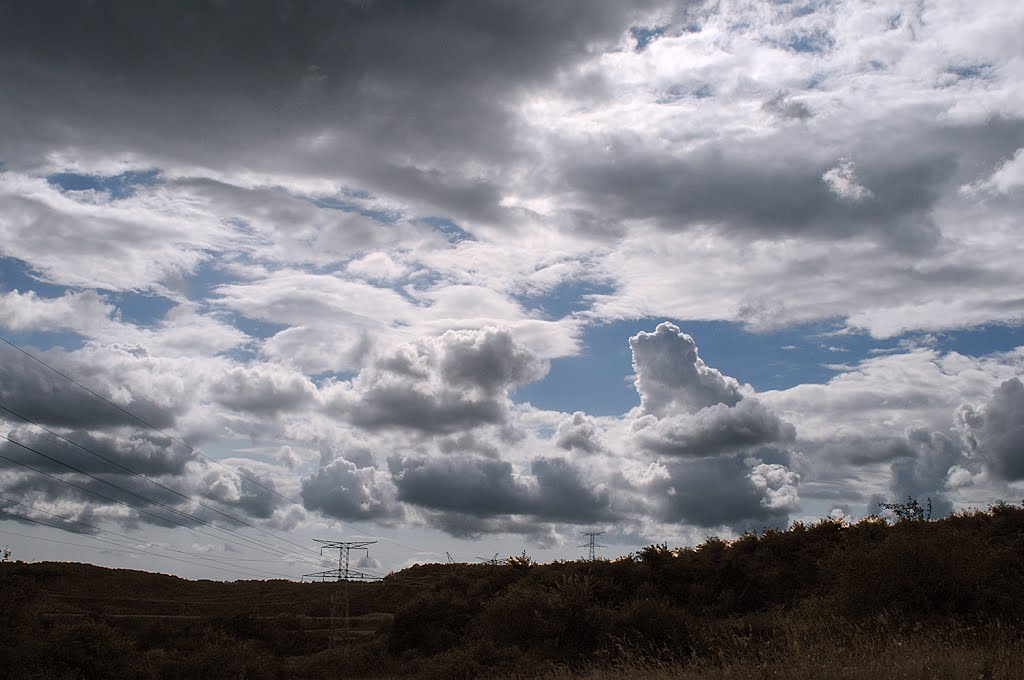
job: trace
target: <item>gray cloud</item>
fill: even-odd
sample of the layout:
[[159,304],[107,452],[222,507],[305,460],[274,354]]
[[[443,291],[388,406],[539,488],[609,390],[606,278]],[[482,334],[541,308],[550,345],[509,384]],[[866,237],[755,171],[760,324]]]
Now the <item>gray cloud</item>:
[[958,415],[965,441],[971,454],[984,463],[996,478],[1008,481],[1024,480],[1024,385],[1018,377],[1003,382],[997,389],[988,403],[980,407],[967,405],[962,407]]
[[546,364],[540,361],[526,348],[516,342],[508,331],[491,328],[476,332],[459,332],[449,331],[440,338],[445,347],[440,363],[441,376],[448,384],[465,387],[477,387],[487,394],[515,385],[531,382],[544,376],[547,370]]
[[293,411],[312,404],[317,396],[316,386],[306,377],[276,364],[250,364],[245,366],[236,366],[226,371],[223,376],[211,385],[211,397],[218,403],[230,409],[261,415],[272,415],[279,412]]
[[[496,214],[500,192],[494,183],[462,174],[456,167],[468,154],[509,158],[522,153],[506,104],[524,86],[542,84],[595,49],[617,41],[646,3],[582,2],[510,5],[498,2],[415,3],[394,1],[359,3],[313,2],[283,7],[276,2],[137,3],[111,0],[69,8],[54,2],[7,6],[0,42],[0,82],[9,96],[0,116],[5,128],[20,130],[19,139],[0,148],[8,160],[29,148],[72,146],[125,149],[220,167],[228,158],[268,170],[293,163],[308,171],[355,173],[370,188],[392,192],[477,216]],[[438,168],[429,167],[438,159],[449,161]]]
[[[50,426],[89,429],[138,424],[134,418],[89,394],[81,388],[5,345],[0,351],[4,360],[0,362],[0,403],[29,419]],[[167,428],[187,409],[184,403],[167,403],[168,394],[158,396],[147,393],[150,385],[130,384],[117,373],[129,373],[132,369],[118,371],[133,363],[145,364],[145,357],[136,357],[118,350],[98,352],[87,348],[75,353],[67,354],[56,350],[45,351],[29,348],[32,353],[66,373],[74,374],[78,380],[106,398],[160,428]]]
[[[77,430],[60,432],[67,441],[22,423],[14,423],[16,427],[6,435],[61,462],[65,462],[88,473],[109,475],[113,478],[132,476],[129,472],[111,465],[110,461],[140,474],[152,477],[179,475],[185,473],[187,463],[197,459],[188,450],[163,435],[151,431],[100,433]],[[33,459],[33,466],[52,472],[65,472],[68,468],[38,456]],[[6,450],[16,453],[23,450],[2,441]]]
[[[445,526],[455,526],[455,516],[483,519],[525,516],[535,522],[558,522],[585,523],[615,518],[610,492],[587,479],[578,468],[565,459],[540,457],[533,460],[530,475],[517,476],[509,462],[477,457],[450,457],[437,459],[395,457],[388,462],[401,500],[438,513],[437,518]],[[482,526],[475,522],[467,522],[464,527]]]
[[324,465],[314,474],[302,480],[301,494],[305,507],[329,516],[345,520],[393,520],[403,516],[403,510],[396,502],[393,488],[385,475],[371,465],[361,466],[342,457],[338,457]]
[[764,462],[735,455],[680,461],[670,461],[665,464],[669,474],[668,478],[652,483],[647,490],[659,518],[667,522],[682,522],[703,527],[727,526],[738,530],[763,528],[767,526],[784,527],[788,524],[789,513],[798,509],[797,487],[800,477],[783,463],[788,459],[785,455],[777,456],[781,462]]
[[[924,504],[927,497],[931,499],[933,517],[942,517],[953,511],[953,505],[948,496],[947,480],[952,467],[964,462],[962,443],[944,434],[922,430],[913,430],[907,434],[906,441],[913,452],[912,456],[899,459],[891,463],[892,477],[890,486],[896,502],[904,502],[909,496]],[[877,507],[867,509],[871,513],[879,512]]]
[[203,492],[206,497],[215,500],[224,505],[241,510],[245,515],[262,519],[268,519],[274,514],[274,510],[286,501],[276,494],[275,483],[269,476],[263,475],[243,465],[235,467],[237,474],[231,474],[221,468],[211,469],[203,479]]
[[859,147],[857,168],[862,184],[873,194],[871,200],[849,202],[834,194],[822,178],[840,159],[807,146],[807,141],[794,133],[737,145],[711,144],[682,157],[642,151],[624,142],[608,144],[614,151],[598,157],[585,153],[568,154],[577,161],[564,169],[566,180],[595,212],[617,215],[622,219],[655,219],[668,231],[684,230],[698,224],[712,224],[726,232],[740,232],[767,239],[796,235],[814,238],[841,239],[864,233],[901,249],[918,250],[934,246],[940,235],[929,214],[946,188],[950,188],[957,169],[956,154],[937,148],[926,153],[918,149],[893,157],[890,148]]
[[509,330],[488,328],[477,331],[449,331],[438,337],[402,346],[363,370],[349,383],[339,383],[325,389],[327,411],[347,419],[357,426],[369,429],[396,427],[436,434],[449,434],[484,425],[501,425],[507,421],[510,403],[508,391],[513,385],[542,377],[548,365],[512,339]]
[[632,430],[638,442],[647,449],[655,453],[674,456],[708,456],[731,452],[769,443],[789,443],[795,440],[795,428],[782,420],[759,402],[751,398],[747,398],[732,406],[717,404],[705,408],[694,414],[669,416],[659,419],[652,415],[643,416],[632,423]]
[[557,447],[567,450],[578,450],[588,453],[596,453],[604,450],[605,446],[601,441],[594,420],[582,412],[576,411],[570,416],[565,417],[559,424],[555,434],[554,441]]
[[763,106],[764,110],[781,117],[799,120],[807,120],[814,115],[805,103],[798,101],[792,99],[788,93],[780,91],[770,99],[765,102]]

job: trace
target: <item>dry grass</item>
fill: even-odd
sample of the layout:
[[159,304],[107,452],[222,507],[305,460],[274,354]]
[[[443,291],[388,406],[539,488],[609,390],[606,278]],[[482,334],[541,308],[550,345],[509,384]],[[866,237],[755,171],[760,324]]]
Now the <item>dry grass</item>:
[[818,630],[798,624],[783,624],[778,638],[754,649],[743,637],[720,641],[721,645],[710,654],[681,661],[645,659],[643,654],[627,652],[613,664],[580,670],[561,669],[539,676],[547,680],[610,680],[614,678],[642,678],[652,680],[904,680],[1018,680],[1024,677],[1024,643],[1019,630],[996,625],[930,631],[923,629],[889,637],[849,628],[839,631],[826,626]]

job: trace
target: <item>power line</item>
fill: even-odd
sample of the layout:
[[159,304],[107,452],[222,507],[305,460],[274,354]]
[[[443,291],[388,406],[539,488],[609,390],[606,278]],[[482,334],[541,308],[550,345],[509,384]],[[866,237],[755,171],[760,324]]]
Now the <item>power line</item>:
[[28,423],[37,427],[91,455],[173,494],[179,497],[199,505],[237,523],[245,526],[304,550],[311,550],[306,547],[282,537],[222,511],[217,508],[178,491],[146,476],[134,470],[58,433],[7,407],[0,403],[0,410],[10,414]]
[[[26,468],[38,474],[60,483],[67,485],[110,502],[126,507],[132,510],[152,517],[162,522],[172,524],[220,541],[225,541],[248,550],[254,549],[254,545],[245,545],[229,538],[203,531],[193,526],[189,526],[170,518],[161,516],[143,509],[136,507],[117,499],[38,469],[24,462],[0,454],[0,458],[7,461]],[[4,435],[0,435],[1,438],[30,451],[36,452],[32,448],[10,439]],[[253,542],[253,539],[239,535],[239,538]],[[310,561],[306,558],[295,557],[304,561]],[[221,529],[214,525],[210,525],[214,528]]]
[[[42,513],[52,517],[77,524],[96,531],[109,534],[133,542],[137,542],[135,538],[62,515],[48,511],[38,507],[0,496],[0,500],[21,506],[33,511]],[[183,554],[202,560],[227,564],[231,564],[231,560],[223,560],[219,558],[196,554],[171,547],[158,545],[147,541],[142,541],[145,545],[158,549]],[[269,575],[289,578],[288,575],[251,567],[245,567],[253,572],[258,572]],[[22,516],[9,513],[4,509],[0,509],[0,513],[6,514],[21,519],[29,519]],[[74,534],[83,532],[70,532]],[[59,528],[66,530],[63,526]]]
[[175,560],[202,567],[211,568],[258,578],[260,574],[255,574],[251,572],[244,572],[233,569],[195,562],[181,558],[164,555],[143,549],[139,549],[106,539],[81,532],[72,531],[66,528],[31,518],[4,511],[0,513],[22,520],[74,534],[84,536],[93,540],[117,546],[122,549],[116,552],[149,554],[160,558]]
[[[0,341],[28,357],[33,361],[62,377],[94,397],[100,400],[136,421],[186,448],[190,452],[224,469],[280,498],[300,507],[305,508],[304,504],[277,491],[242,473],[227,466],[184,441],[172,435],[98,393],[87,386],[4,337],[0,335]],[[382,537],[373,537],[379,540],[416,552],[427,554],[440,554],[436,552],[427,550]],[[366,533],[360,528],[336,518],[331,518],[340,525],[362,534]]]
[[[0,435],[1,438],[57,464],[64,466],[76,473],[80,474],[107,485],[142,501],[162,508],[174,514],[223,532],[236,536],[241,539],[249,542],[263,550],[270,549],[282,552],[288,552],[283,549],[260,540],[244,536],[232,530],[221,527],[188,513],[182,512],[163,503],[148,498],[131,490],[92,474],[10,438],[4,435]],[[160,518],[185,527],[179,522],[175,522],[169,518]],[[141,511],[141,509],[128,505],[134,509]]]
[[364,550],[368,553],[368,546],[373,545],[377,541],[334,541],[313,539],[317,542],[322,544],[321,555],[324,550],[339,549],[338,569],[330,570],[303,575],[302,578],[319,578],[323,580],[333,577],[338,581],[361,580],[370,580],[378,577],[359,571],[350,568],[350,551],[355,550]]

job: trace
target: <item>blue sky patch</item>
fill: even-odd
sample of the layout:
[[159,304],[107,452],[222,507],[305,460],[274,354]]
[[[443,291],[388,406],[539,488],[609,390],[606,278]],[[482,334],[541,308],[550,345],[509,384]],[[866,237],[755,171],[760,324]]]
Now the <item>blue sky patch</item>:
[[[401,218],[401,214],[395,211],[376,210],[371,208],[366,208],[355,202],[334,197],[313,197],[305,198],[318,207],[328,209],[360,214],[383,224],[389,225],[394,224]],[[350,191],[347,195],[354,195]]]
[[24,262],[15,258],[5,257],[0,257],[0,290],[5,291],[17,290],[21,292],[33,291],[41,297],[59,297],[69,288],[46,282],[39,279],[32,273],[32,269]]
[[107,301],[118,309],[122,320],[140,326],[151,326],[163,319],[167,312],[176,305],[175,301],[159,295],[144,293],[98,291],[106,297]]
[[453,221],[449,218],[434,216],[429,216],[416,219],[416,221],[427,225],[435,230],[444,234],[449,241],[454,244],[463,241],[471,241],[475,240],[471,234],[460,227]]
[[155,168],[145,170],[134,170],[111,176],[80,174],[69,172],[49,174],[46,178],[50,184],[59,188],[63,191],[80,191],[91,190],[109,193],[112,199],[122,199],[132,196],[137,186],[151,186],[157,184],[160,178],[160,171]]
[[516,296],[517,301],[529,309],[540,310],[547,319],[559,319],[575,312],[585,311],[591,306],[586,296],[614,293],[614,287],[605,283],[582,280],[562,282],[554,288],[539,295],[527,296]]
[[819,30],[804,33],[794,36],[785,46],[792,51],[799,53],[823,53],[829,51],[833,47],[835,42],[833,37],[827,31]]
[[635,52],[643,52],[653,41],[664,34],[665,26],[649,27],[635,26],[630,28],[630,34],[636,42],[634,49]]

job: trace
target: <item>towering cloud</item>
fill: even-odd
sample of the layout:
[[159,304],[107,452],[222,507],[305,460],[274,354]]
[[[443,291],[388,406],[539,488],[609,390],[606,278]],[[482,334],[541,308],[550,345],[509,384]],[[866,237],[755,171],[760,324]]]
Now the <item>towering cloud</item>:
[[960,412],[960,420],[966,444],[972,456],[981,461],[996,478],[1008,481],[1018,481],[1024,479],[1024,385],[1018,377],[1003,382],[997,389],[988,403],[981,406],[964,406]]

